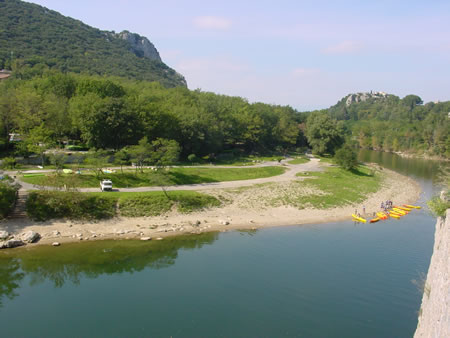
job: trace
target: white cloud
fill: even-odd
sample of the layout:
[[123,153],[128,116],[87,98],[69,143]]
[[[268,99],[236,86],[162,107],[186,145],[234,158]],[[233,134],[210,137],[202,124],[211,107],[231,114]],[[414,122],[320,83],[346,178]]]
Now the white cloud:
[[354,41],[343,41],[341,43],[329,46],[323,49],[322,50],[323,53],[328,54],[351,54],[360,51],[362,48],[362,44]]
[[232,23],[231,20],[222,17],[210,16],[200,16],[202,17],[198,17],[194,18],[193,22],[195,27],[202,29],[211,30],[227,30],[231,27]]

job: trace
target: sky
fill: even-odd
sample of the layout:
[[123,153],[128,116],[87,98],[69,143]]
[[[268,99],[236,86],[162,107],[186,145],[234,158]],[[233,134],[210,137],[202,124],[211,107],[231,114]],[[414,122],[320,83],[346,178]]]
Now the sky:
[[50,0],[29,0],[100,29],[119,32],[126,30],[145,36],[155,45],[165,63],[185,76],[189,88],[246,98],[250,101],[291,106],[302,111],[329,107],[350,93],[370,91],[383,91],[403,97],[409,94],[419,95],[425,102],[450,100],[450,0],[420,0],[326,1],[280,0],[276,1],[256,0],[237,1],[193,0],[186,1],[176,0],[82,0],[72,1]]

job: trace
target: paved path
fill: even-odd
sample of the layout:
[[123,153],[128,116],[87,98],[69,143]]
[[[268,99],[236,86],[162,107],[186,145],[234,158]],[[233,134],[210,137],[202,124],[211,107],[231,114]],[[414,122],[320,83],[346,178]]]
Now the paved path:
[[[165,186],[165,190],[169,191],[180,190],[207,190],[212,189],[235,188],[248,186],[265,183],[276,182],[284,182],[294,180],[298,172],[313,171],[320,171],[323,169],[319,164],[319,159],[315,158],[311,158],[309,162],[302,164],[294,165],[286,163],[291,159],[284,160],[282,163],[274,162],[268,162],[251,166],[217,166],[217,168],[238,168],[242,169],[259,167],[276,166],[282,166],[287,169],[283,174],[270,177],[246,180],[232,181],[219,182],[195,184],[191,184],[170,186]],[[162,190],[160,186],[154,186],[150,187],[144,187],[126,188],[114,189],[114,191],[127,192],[137,192],[158,191]],[[17,179],[17,180],[22,186],[22,190],[39,190],[41,187],[21,181]],[[99,192],[101,188],[79,188],[78,191],[83,192]],[[39,170],[38,172],[51,172],[55,170]],[[11,172],[7,174],[13,175],[18,173],[17,172]],[[195,166],[195,168],[202,168],[199,166]],[[55,188],[47,187],[47,189],[53,189]]]

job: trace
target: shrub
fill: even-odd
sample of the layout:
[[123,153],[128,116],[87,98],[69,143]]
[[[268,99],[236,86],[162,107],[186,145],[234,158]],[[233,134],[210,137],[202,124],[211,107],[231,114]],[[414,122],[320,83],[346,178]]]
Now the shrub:
[[196,161],[197,159],[196,155],[195,154],[192,154],[188,155],[187,159],[192,163]]
[[16,165],[16,159],[13,157],[6,157],[2,159],[2,168],[7,169],[14,169]]
[[442,200],[440,197],[436,196],[431,199],[431,200],[427,202],[428,207],[429,207],[433,214],[437,215],[435,216],[445,217],[447,208],[450,208],[450,202]]
[[7,182],[0,182],[0,218],[4,218],[7,216],[14,206],[14,205],[16,198],[16,193],[18,189],[18,187],[10,184]]
[[344,145],[343,147],[336,151],[334,158],[335,162],[341,167],[346,170],[350,170],[355,168],[358,164],[357,159],[357,155],[355,151],[348,145]]
[[34,220],[42,221],[55,218],[84,219],[101,219],[113,217],[116,213],[116,209],[117,199],[110,196],[100,196],[75,192],[43,191],[35,191],[30,193],[26,205],[27,215]]

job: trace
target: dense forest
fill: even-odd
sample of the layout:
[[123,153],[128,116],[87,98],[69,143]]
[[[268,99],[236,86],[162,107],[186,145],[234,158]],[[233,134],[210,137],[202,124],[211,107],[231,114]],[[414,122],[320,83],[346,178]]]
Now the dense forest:
[[55,69],[65,72],[86,73],[96,75],[112,75],[141,80],[156,81],[167,87],[186,86],[185,79],[179,74],[159,60],[153,60],[145,57],[132,49],[129,42],[121,38],[113,32],[102,31],[84,24],[80,21],[64,16],[56,12],[37,5],[17,0],[0,0],[0,69],[9,69],[15,71],[18,78],[21,70],[33,68],[37,71],[44,69]]
[[450,101],[435,103],[431,102],[424,104],[421,98],[415,95],[408,95],[402,99],[394,95],[387,95],[382,98],[370,98],[362,102],[346,103],[348,96],[344,98],[335,105],[320,112],[328,114],[332,118],[342,122],[350,139],[360,147],[386,151],[399,151],[420,154],[434,155],[450,158]]
[[278,106],[259,103],[250,104],[244,98],[219,95],[198,90],[191,91],[184,87],[166,88],[156,82],[133,81],[129,79],[71,74],[66,74],[54,71],[49,71],[26,80],[13,77],[0,82],[0,124],[1,138],[4,149],[11,149],[8,136],[13,132],[19,134],[24,141],[17,144],[15,148],[17,153],[30,151],[31,147],[23,148],[25,143],[62,145],[64,143],[79,144],[87,148],[106,149],[120,149],[128,145],[134,145],[145,136],[150,141],[160,138],[177,141],[181,148],[181,154],[184,158],[191,154],[202,156],[217,154],[225,151],[262,152],[287,149],[307,145],[300,127],[303,116],[288,106]]
[[[249,102],[241,97],[231,97],[198,90],[192,91],[184,87],[166,88],[156,82],[139,81],[115,77],[84,75],[47,70],[41,71],[37,76],[34,68],[27,68],[22,79],[14,76],[0,82],[0,144],[3,149],[21,155],[40,152],[39,144],[60,147],[69,144],[87,148],[119,150],[126,146],[138,144],[144,137],[150,142],[160,139],[175,140],[180,147],[181,157],[185,159],[190,155],[213,158],[219,154],[228,153],[241,154],[277,152],[281,154],[291,150],[308,147],[318,154],[333,153],[345,143],[378,150],[423,153],[445,157],[450,155],[449,117],[450,102],[423,104],[419,96],[409,95],[402,99],[392,95],[382,99],[372,99],[347,105],[345,97],[336,105],[326,110],[304,113],[297,111],[291,107]],[[20,134],[21,142],[10,144],[10,133]]]

